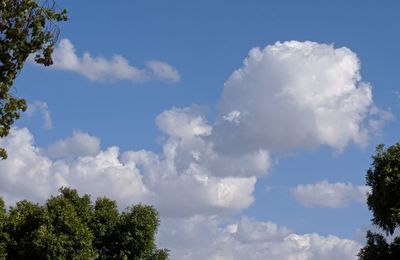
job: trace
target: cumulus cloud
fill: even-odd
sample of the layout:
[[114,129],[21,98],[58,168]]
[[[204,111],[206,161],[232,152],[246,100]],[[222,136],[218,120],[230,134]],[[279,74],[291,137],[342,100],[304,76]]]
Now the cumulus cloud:
[[114,55],[111,59],[107,59],[100,56],[98,57],[93,57],[89,52],[85,52],[81,57],[77,54],[74,46],[69,39],[62,39],[59,44],[55,49],[53,55],[54,65],[50,68],[69,71],[77,73],[93,81],[107,81],[126,80],[134,82],[139,82],[151,79],[156,79],[174,82],[178,82],[180,79],[180,75],[178,71],[166,62],[158,61],[149,61],[147,64],[148,69],[140,69],[130,65],[127,59],[120,55]]
[[[73,186],[83,193],[88,193],[94,196],[107,196],[117,200],[121,207],[140,202],[153,204],[160,210],[163,218],[159,233],[159,245],[171,249],[172,259],[182,260],[187,259],[277,259],[354,259],[361,245],[354,241],[333,236],[321,236],[317,234],[296,234],[286,227],[267,221],[257,221],[244,216],[236,222],[222,217],[226,213],[238,212],[249,206],[253,200],[252,194],[256,180],[254,176],[245,177],[242,172],[233,172],[228,176],[220,176],[210,171],[209,165],[200,163],[194,156],[186,168],[179,164],[181,155],[179,151],[184,144],[193,142],[197,148],[195,140],[209,132],[206,122],[196,116],[196,112],[189,108],[172,110],[158,117],[158,123],[174,120],[182,122],[181,132],[171,132],[165,144],[163,153],[159,155],[149,151],[130,151],[120,154],[118,147],[111,147],[105,150],[99,150],[96,154],[77,156],[79,153],[66,153],[75,157],[53,159],[45,155],[42,149],[35,146],[32,134],[26,129],[13,129],[8,137],[0,140],[0,145],[9,150],[9,159],[0,162],[0,194],[10,204],[25,197],[40,202],[55,192],[59,186]],[[68,143],[80,138],[95,138],[81,132],[75,132],[72,137],[65,139],[60,143]],[[164,117],[175,116],[180,120]],[[198,149],[201,155],[205,150]],[[166,123],[164,131],[168,129]]]
[[[163,220],[160,232],[160,245],[172,249],[172,259],[288,259],[293,260],[326,259],[355,259],[360,246],[356,241],[330,236],[321,236],[317,234],[296,234],[287,228],[271,222],[257,221],[244,217],[237,221],[223,221],[221,217],[242,211],[253,203],[255,186],[258,178],[266,175],[272,164],[271,153],[326,145],[340,151],[350,143],[365,145],[371,133],[376,132],[389,117],[387,113],[375,107],[372,100],[371,85],[360,80],[360,63],[356,55],[348,49],[310,42],[291,41],[251,50],[242,67],[233,73],[225,83],[223,93],[218,105],[218,115],[215,123],[209,123],[201,110],[197,107],[175,108],[162,112],[156,119],[156,123],[165,136],[160,153],[143,150],[119,152],[118,147],[100,148],[100,139],[77,130],[71,137],[56,142],[46,148],[36,146],[32,135],[27,129],[13,129],[8,137],[0,140],[0,147],[5,147],[9,153],[9,159],[0,163],[0,194],[9,203],[25,198],[40,201],[55,193],[60,186],[70,186],[94,196],[108,196],[118,201],[121,207],[140,202],[153,204],[161,213]],[[154,78],[170,81],[179,81],[179,72],[162,62],[152,61],[146,64],[146,69],[138,69],[130,65],[126,59],[116,55],[110,60],[85,54],[79,58],[70,40],[63,39],[55,53],[55,68],[76,72],[92,80],[129,80],[134,82]],[[315,184],[301,185],[293,189],[293,194],[300,203],[310,207],[343,207],[354,201],[364,201],[366,188],[346,183],[329,183],[324,181]]]
[[47,129],[51,129],[52,127],[52,122],[51,115],[46,102],[39,101],[35,101],[32,103],[28,104],[28,108],[26,112],[26,113],[28,117],[32,117],[36,114],[41,114],[42,118],[43,116],[44,127]]
[[[55,193],[60,186],[68,186],[76,188],[83,193],[88,193],[94,196],[107,196],[117,200],[122,207],[141,202],[155,205],[164,216],[182,217],[197,214],[228,214],[241,211],[254,201],[253,193],[257,176],[268,169],[268,155],[265,151],[239,158],[238,169],[234,165],[225,169],[222,164],[233,162],[237,159],[227,157],[219,158],[207,141],[202,140],[200,136],[207,133],[208,126],[203,119],[192,115],[192,110],[188,109],[167,111],[157,119],[160,125],[169,121],[179,121],[184,118],[178,128],[183,131],[169,132],[166,123],[163,130],[169,135],[163,147],[164,152],[159,155],[149,151],[127,151],[121,154],[116,146],[100,151],[98,138],[75,130],[73,136],[56,142],[47,148],[36,147],[32,134],[26,129],[14,129],[7,138],[0,140],[0,145],[8,150],[9,159],[0,162],[0,194],[10,203],[25,198],[40,201]],[[215,172],[216,168],[225,172]],[[239,165],[242,159],[244,166]],[[210,158],[210,162],[203,158]]]
[[315,233],[309,234],[297,234],[291,231],[286,227],[278,225],[272,222],[258,221],[244,217],[234,222],[227,223],[216,217],[204,216],[194,216],[185,220],[169,219],[163,219],[159,237],[159,245],[171,249],[171,258],[179,260],[221,259],[238,260],[244,259],[255,260],[263,259],[278,260],[318,260],[322,259],[327,260],[335,260],[339,259],[348,260],[355,260],[361,244],[353,240],[340,238],[335,236],[321,236]]
[[8,159],[0,162],[0,195],[10,204],[18,200],[25,199],[30,199],[36,201],[42,201],[51,195],[56,193],[58,188],[64,186],[69,186],[77,188],[81,192],[91,194],[95,196],[106,195],[119,201],[125,205],[140,201],[140,200],[146,193],[145,187],[141,181],[141,175],[136,169],[118,162],[118,148],[112,147],[104,151],[100,151],[94,156],[76,157],[72,159],[65,159],[53,160],[43,154],[39,148],[34,145],[34,140],[32,134],[25,128],[22,129],[13,129],[8,137],[0,140],[1,145],[6,148],[10,156]]
[[[237,212],[249,206],[254,200],[253,193],[257,178],[266,175],[272,164],[270,151],[285,151],[289,149],[328,145],[340,150],[350,142],[364,145],[371,130],[368,126],[368,117],[375,114],[375,120],[380,121],[383,113],[373,105],[370,84],[361,81],[359,60],[353,52],[346,48],[335,48],[331,45],[293,41],[270,45],[263,49],[253,48],[244,62],[244,66],[233,73],[226,82],[219,105],[219,118],[211,125],[197,107],[175,108],[162,112],[156,119],[156,124],[166,136],[160,155],[149,151],[128,151],[120,154],[117,147],[100,151],[98,139],[89,135],[77,132],[72,137],[58,141],[46,148],[39,148],[34,145],[33,138],[25,138],[26,150],[46,163],[48,175],[54,178],[56,171],[63,183],[93,194],[103,192],[94,185],[85,184],[85,180],[102,182],[109,177],[107,185],[120,182],[119,176],[133,176],[131,182],[137,189],[136,196],[158,206],[165,215],[177,215],[209,214],[227,212]],[[130,66],[123,57],[117,56],[110,61],[103,58],[93,58],[88,52],[79,58],[70,40],[64,39],[54,53],[55,68],[76,71],[94,80],[119,79],[138,80],[147,73]],[[177,79],[176,71],[167,68],[165,63],[151,61],[146,64],[155,77]],[[110,190],[127,201],[132,192],[126,185]],[[55,190],[58,182],[48,184],[48,190]],[[3,142],[18,139],[16,134]],[[88,161],[97,170],[89,171]],[[62,171],[54,167],[63,164]],[[16,129],[17,134],[25,131]],[[31,171],[32,176],[37,173]]]
[[322,181],[314,184],[299,185],[291,190],[294,197],[298,202],[307,207],[324,207],[333,208],[348,207],[351,202],[365,202],[368,191],[369,193],[369,188],[366,186],[355,186],[350,183],[330,183],[326,181]]
[[[243,67],[235,71],[225,83],[222,96],[219,102],[219,110],[220,118],[214,130],[216,149],[231,153],[247,152],[256,149],[264,148],[274,151],[285,151],[293,149],[326,145],[338,150],[342,150],[351,142],[361,146],[366,144],[371,130],[368,126],[368,116],[375,108],[372,101],[371,84],[361,81],[360,68],[360,62],[355,53],[346,47],[336,48],[332,45],[321,44],[314,42],[304,42],[291,41],[282,43],[278,42],[263,49],[257,48],[251,49],[248,56],[244,61]],[[377,113],[372,128],[381,127],[382,114]]]
[[201,111],[195,106],[181,109],[175,108],[161,113],[156,119],[156,123],[163,132],[169,136],[168,141],[164,144],[166,154],[173,154],[176,167],[180,170],[187,169],[190,165],[202,167],[204,171],[216,176],[264,176],[270,168],[272,163],[268,150],[261,149],[239,156],[233,156],[223,155],[215,151],[213,141],[208,137],[212,136],[213,131],[213,127],[207,123]]

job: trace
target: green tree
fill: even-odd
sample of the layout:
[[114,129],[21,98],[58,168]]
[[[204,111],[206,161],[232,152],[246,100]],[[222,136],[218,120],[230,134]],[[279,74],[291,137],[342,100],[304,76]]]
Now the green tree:
[[[21,111],[25,111],[27,107],[25,99],[16,97],[11,91],[14,81],[31,53],[36,55],[34,59],[37,63],[47,66],[52,64],[51,55],[54,49],[54,45],[59,33],[56,23],[67,20],[66,10],[56,11],[54,2],[49,0],[40,1],[30,0],[0,0],[0,138],[7,136],[14,121],[19,118]],[[8,157],[4,148],[0,148],[0,158],[4,159]]]
[[[385,149],[384,145],[378,145],[375,153],[372,157],[373,160],[371,168],[367,171],[366,184],[371,187],[371,191],[368,195],[367,205],[373,214],[372,222],[386,233],[386,236],[394,234],[395,229],[400,226],[400,143],[396,144]],[[400,255],[400,237],[395,237],[391,243],[388,240],[384,235],[375,233],[368,231],[367,236],[367,245],[359,252],[359,259],[368,260],[384,260],[399,259]]]
[[88,226],[88,222],[91,220],[92,214],[92,207],[90,202],[90,198],[87,194],[80,198],[76,190],[61,188],[60,190],[61,194],[48,200],[46,206],[51,222],[51,235],[46,243],[51,249],[49,253],[49,259],[93,259],[96,255],[96,253],[92,246],[93,235]]
[[0,260],[5,259],[6,259],[7,253],[6,253],[8,241],[9,236],[6,231],[5,228],[7,221],[7,215],[5,207],[4,201],[1,197],[0,200]]
[[38,244],[41,238],[40,234],[40,230],[44,227],[48,225],[48,217],[44,207],[25,200],[17,203],[16,206],[11,208],[9,214],[9,220],[6,229],[9,235],[7,258],[10,259],[44,259],[43,250]]
[[159,223],[159,219],[157,211],[153,207],[140,204],[132,207],[129,207],[120,215],[119,222],[116,228],[114,237],[116,240],[113,256],[118,255],[118,259],[167,259],[162,257],[165,250],[157,250],[155,244],[155,236]]
[[141,205],[141,204],[129,207],[121,214],[119,214],[116,202],[105,198],[99,198],[96,202],[93,218],[90,225],[92,231],[95,236],[94,245],[98,253],[98,259],[140,259],[163,260],[168,259],[168,250],[164,249],[156,249],[155,237],[159,223],[159,219],[157,211],[151,206]]
[[99,259],[111,259],[115,258],[119,253],[115,249],[118,245],[116,242],[116,229],[119,222],[119,215],[118,208],[116,202],[107,198],[97,198],[94,208],[94,213],[93,218],[89,225],[94,235],[93,245],[97,250]]
[[164,260],[168,259],[168,250],[156,248],[155,237],[159,223],[158,212],[152,206],[139,205],[128,207],[124,212],[119,213],[116,202],[106,198],[98,198],[93,206],[89,195],[80,196],[76,190],[68,188],[61,188],[58,196],[52,197],[43,205],[35,204],[25,200],[19,202],[7,212],[3,201],[0,197],[0,259],[119,259]]

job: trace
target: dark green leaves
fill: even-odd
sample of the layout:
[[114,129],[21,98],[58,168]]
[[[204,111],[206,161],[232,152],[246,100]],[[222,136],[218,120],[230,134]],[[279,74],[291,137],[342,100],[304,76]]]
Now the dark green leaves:
[[[367,202],[369,208],[373,214],[373,223],[386,232],[386,235],[393,234],[396,228],[400,227],[400,144],[398,143],[386,149],[383,145],[378,145],[374,156],[372,156],[373,162],[371,168],[367,171],[366,184],[371,187],[371,192],[369,193]],[[364,260],[399,259],[400,255],[400,237],[395,237],[393,242],[389,243],[383,235],[368,231],[367,236],[367,245],[359,252],[359,258]]]
[[99,198],[93,207],[89,195],[79,196],[76,190],[62,187],[58,196],[50,198],[44,206],[27,201],[20,201],[6,213],[3,202],[0,198],[0,259],[140,259],[163,260],[168,259],[168,249],[157,249],[155,242],[155,237],[159,223],[157,211],[152,206],[138,205],[130,207],[122,213],[118,212],[116,202],[105,198]]
[[[12,124],[19,118],[21,112],[25,111],[27,107],[25,100],[17,97],[11,93],[12,86],[16,77],[22,69],[25,62],[31,54],[36,53],[35,62],[48,66],[53,63],[51,56],[54,49],[54,45],[59,33],[56,23],[67,20],[66,10],[56,11],[53,4],[55,3],[49,0],[40,2],[33,0],[0,0],[0,139],[8,135]],[[0,148],[0,158],[4,159],[8,157],[4,148]],[[50,1],[53,5],[47,5]]]
[[373,223],[377,225],[388,233],[393,234],[395,228],[400,225],[400,144],[396,144],[386,149],[382,144],[377,147],[376,154],[372,157],[373,159],[372,167],[367,171],[367,185],[371,187],[371,192],[368,197],[368,205],[373,214]]
[[388,243],[386,238],[382,235],[368,231],[367,234],[367,245],[363,248],[361,250],[359,254],[359,259],[366,260],[395,260],[399,259],[400,253],[400,237],[395,237],[392,243]]

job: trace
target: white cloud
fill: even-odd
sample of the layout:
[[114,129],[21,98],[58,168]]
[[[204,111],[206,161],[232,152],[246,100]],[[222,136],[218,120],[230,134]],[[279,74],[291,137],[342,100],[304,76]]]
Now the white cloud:
[[[187,142],[194,142],[199,137],[194,133],[205,133],[207,128],[203,120],[195,117],[184,121],[182,128],[187,130],[177,133],[179,137],[171,135],[164,145],[164,152],[160,155],[147,151],[129,151],[120,155],[118,148],[114,147],[99,151],[95,154],[54,160],[44,155],[41,149],[35,146],[33,137],[27,129],[13,129],[8,137],[0,140],[0,145],[9,151],[9,159],[0,162],[0,195],[4,197],[8,204],[26,198],[36,201],[42,201],[51,194],[55,194],[58,187],[63,186],[75,187],[82,193],[88,193],[94,196],[107,196],[118,201],[121,208],[131,204],[142,202],[152,204],[161,211],[163,217],[159,233],[159,246],[171,249],[172,259],[182,260],[213,259],[228,259],[237,260],[246,258],[250,260],[269,259],[297,259],[301,260],[334,259],[353,259],[361,246],[357,242],[332,236],[322,236],[315,234],[296,234],[287,228],[268,221],[258,221],[244,217],[237,221],[228,221],[220,216],[228,213],[239,212],[252,203],[256,177],[246,177],[233,171],[230,176],[220,176],[210,171],[207,164],[199,163],[194,157],[187,167],[180,170],[178,166],[180,154],[177,150]],[[75,132],[73,137],[62,140],[66,143],[73,142],[77,135],[86,135],[80,132]],[[175,110],[165,115],[177,113],[192,113],[191,109]],[[82,140],[93,138],[87,134]],[[193,131],[187,129],[189,123],[192,127]],[[182,115],[175,115],[179,118],[186,118]],[[78,155],[73,152],[67,155]]]
[[236,124],[239,124],[240,122],[240,111],[235,110],[231,111],[228,115],[223,116],[223,119],[227,121],[232,122]]
[[[143,202],[155,205],[164,216],[189,216],[195,214],[227,214],[238,212],[247,207],[254,201],[253,194],[256,182],[255,174],[262,170],[266,170],[266,162],[268,154],[262,152],[254,155],[247,155],[242,160],[247,163],[246,167],[238,169],[229,168],[233,172],[213,173],[213,167],[224,168],[217,163],[224,163],[234,159],[225,158],[222,160],[210,150],[210,145],[195,135],[185,135],[191,132],[186,124],[191,124],[194,130],[192,133],[198,133],[196,129],[202,129],[202,120],[194,118],[183,123],[182,129],[186,129],[180,137],[170,136],[164,146],[164,153],[160,155],[147,151],[128,151],[120,155],[118,147],[111,147],[105,150],[99,150],[100,141],[94,137],[78,131],[74,132],[73,136],[57,142],[45,149],[35,146],[32,134],[26,129],[13,129],[11,133],[7,138],[0,140],[0,146],[5,147],[9,154],[8,160],[0,161],[0,193],[9,203],[26,198],[40,201],[55,193],[60,186],[68,186],[76,188],[83,193],[88,193],[94,196],[107,196],[117,200],[122,207],[135,203]],[[215,156],[211,165],[206,164],[207,160],[203,161],[194,156],[184,157],[192,152],[194,148],[201,158],[205,152]]]
[[[340,151],[352,142],[362,146],[366,144],[371,129],[368,128],[368,116],[374,108],[370,84],[361,81],[360,70],[360,62],[355,53],[345,47],[336,48],[332,45],[321,44],[313,42],[304,42],[291,41],[282,43],[278,42],[263,49],[255,48],[250,51],[248,56],[244,61],[243,67],[235,71],[225,83],[223,92],[219,105],[220,120],[214,128],[214,139],[217,150],[232,153],[248,152],[257,149],[266,149],[274,151],[285,152],[292,149],[328,145]],[[377,122],[371,122],[376,126],[382,126]],[[383,120],[378,114],[376,120]]]
[[[5,147],[9,153],[9,159],[0,163],[0,193],[9,203],[25,198],[40,201],[55,193],[59,186],[70,186],[94,196],[107,196],[117,200],[121,207],[138,202],[150,203],[160,210],[163,220],[160,232],[160,245],[172,249],[173,259],[286,259],[290,260],[335,259],[355,259],[360,246],[356,241],[330,236],[321,236],[317,234],[297,234],[275,223],[256,221],[245,217],[237,221],[222,221],[221,216],[240,212],[251,205],[255,199],[253,195],[257,178],[266,175],[272,164],[270,153],[326,145],[341,151],[351,142],[361,145],[366,143],[370,134],[382,126],[386,113],[376,108],[373,103],[370,85],[361,81],[359,59],[348,49],[310,42],[298,42],[292,41],[251,50],[242,68],[234,72],[225,84],[223,94],[219,103],[219,115],[215,124],[210,124],[198,107],[173,108],[162,113],[156,118],[156,124],[166,136],[159,154],[146,150],[119,152],[118,146],[100,150],[100,139],[81,132],[75,132],[72,137],[60,140],[46,148],[37,147],[30,132],[26,129],[14,129],[8,137],[0,140],[0,147]],[[180,80],[179,72],[161,62],[149,62],[145,70],[134,68],[122,56],[114,56],[110,61],[100,57],[94,58],[87,53],[79,57],[70,41],[64,38],[55,52],[55,68],[76,72],[92,80],[124,80],[139,81],[152,78],[174,81]],[[348,183],[329,183],[324,181],[316,184],[300,185],[293,190],[293,195],[304,205],[312,207],[343,207],[354,201],[365,200],[366,187],[360,186],[356,187]]]
[[187,219],[163,219],[159,234],[158,245],[171,249],[171,259],[179,260],[222,259],[239,260],[243,259],[256,260],[264,259],[275,260],[335,260],[339,259],[348,260],[358,259],[356,256],[361,246],[358,242],[333,236],[321,236],[317,234],[298,234],[294,233],[287,228],[271,222],[258,221],[243,217],[237,221],[228,223],[216,217],[194,216]]
[[[310,42],[298,42],[292,41],[268,46],[263,50],[256,48],[251,51],[242,68],[234,72],[225,84],[223,95],[219,103],[220,116],[216,124],[209,124],[200,109],[195,107],[171,109],[160,114],[155,121],[166,136],[162,153],[158,154],[148,151],[128,151],[120,155],[117,148],[110,148],[104,151],[99,150],[99,140],[84,133],[76,133],[70,138],[59,141],[45,149],[35,147],[30,137],[25,146],[32,156],[46,162],[45,168],[51,178],[57,175],[62,182],[49,183],[43,189],[39,186],[30,189],[55,190],[58,183],[73,186],[85,192],[96,194],[103,191],[103,181],[107,179],[107,192],[127,203],[133,192],[127,184],[119,186],[120,178],[131,178],[132,185],[136,187],[136,198],[157,205],[165,215],[186,216],[197,214],[220,214],[237,212],[246,208],[254,201],[253,192],[258,177],[265,175],[272,165],[269,151],[328,145],[341,150],[351,141],[361,145],[367,141],[369,130],[365,121],[374,110],[370,85],[360,81],[359,62],[355,54],[348,49]],[[94,80],[119,79],[139,80],[144,72],[129,65],[124,58],[117,56],[110,61],[102,58],[93,58],[87,53],[79,57],[70,41],[64,38],[55,52],[55,67],[78,72]],[[173,72],[160,63],[152,61],[147,64],[155,76],[165,78]],[[9,160],[8,171],[17,171],[18,167],[12,168],[11,162],[29,165],[29,161],[19,160],[18,156],[25,156],[22,149],[17,155],[16,161]],[[30,169],[30,175],[40,174]],[[10,180],[15,176],[6,174]],[[93,182],[92,186],[85,182]]]
[[172,159],[179,173],[188,169],[200,169],[204,172],[214,176],[242,176],[244,177],[265,175],[270,168],[272,163],[268,151],[262,149],[238,156],[232,156],[222,155],[214,150],[214,145],[209,137],[212,135],[213,127],[207,123],[199,108],[193,107],[180,109],[176,108],[163,112],[157,117],[156,122],[160,129],[168,136],[168,140],[164,143],[164,153],[166,157]]
[[179,72],[177,70],[167,63],[159,61],[149,61],[147,64],[149,70],[137,68],[129,64],[127,59],[120,55],[115,55],[109,60],[102,57],[92,57],[91,53],[85,52],[81,58],[77,54],[74,46],[69,39],[62,39],[59,44],[55,49],[53,55],[54,64],[50,68],[75,72],[93,81],[107,81],[126,80],[134,82],[138,82],[150,79],[156,79],[174,82],[178,82],[180,78]]
[[79,131],[74,131],[72,137],[57,141],[46,148],[41,150],[43,154],[51,158],[71,157],[88,156],[93,156],[97,155],[100,151],[100,140],[97,138],[86,133]]
[[389,111],[387,111],[377,108],[378,107],[374,107],[369,111],[369,116],[368,125],[371,132],[372,133],[377,134],[381,134],[383,127],[385,123],[393,118],[393,114]]
[[234,234],[236,239],[244,243],[250,243],[259,242],[267,240],[280,240],[284,238],[292,232],[288,228],[283,226],[279,226],[272,222],[262,222],[253,220],[246,217],[242,217],[240,221],[236,224],[230,224],[231,230],[233,235]]
[[156,61],[148,61],[146,64],[147,66],[152,72],[156,78],[173,82],[179,82],[181,78],[181,77],[178,71],[167,63],[166,62]]
[[27,116],[30,117],[34,116],[36,113],[40,113],[42,115],[44,123],[44,127],[47,129],[51,129],[52,127],[52,121],[49,109],[48,110],[48,106],[46,102],[39,101],[35,101],[32,103],[28,104],[28,108],[26,112]]
[[314,184],[299,185],[291,190],[294,197],[298,202],[307,207],[326,207],[333,208],[348,207],[351,202],[360,202],[364,203],[366,200],[367,193],[370,189],[366,186],[354,186],[350,183],[330,183],[326,181],[322,181]]
[[146,193],[145,187],[141,181],[140,173],[134,168],[119,162],[118,157],[118,148],[112,147],[93,156],[79,157],[63,160],[53,160],[42,154],[39,148],[34,145],[33,135],[26,129],[13,129],[7,138],[0,140],[1,146],[6,148],[9,155],[8,159],[0,162],[0,195],[4,197],[8,204],[23,199],[28,199],[36,201],[42,201],[50,196],[50,194],[56,194],[59,187],[64,186],[70,186],[76,188],[81,192],[91,194],[95,196],[108,196],[122,203],[122,207],[132,203],[140,201]]
[[161,130],[165,133],[172,137],[185,138],[189,139],[193,137],[200,136],[207,136],[211,135],[212,127],[208,125],[205,119],[202,115],[200,109],[196,107],[190,107],[181,109],[177,108],[173,108],[165,111],[158,115],[156,119],[156,123]]

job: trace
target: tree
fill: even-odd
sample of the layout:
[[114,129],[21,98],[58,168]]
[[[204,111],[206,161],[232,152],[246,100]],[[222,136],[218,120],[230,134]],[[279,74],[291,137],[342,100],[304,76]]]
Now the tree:
[[[34,62],[48,66],[52,64],[51,55],[59,33],[56,23],[67,20],[66,10],[56,11],[54,1],[46,0],[40,2],[33,0],[0,0],[0,138],[7,136],[14,121],[20,117],[20,112],[26,110],[27,106],[25,100],[17,97],[11,92],[14,81],[28,58],[30,54],[35,54]],[[4,159],[8,157],[4,148],[0,148],[0,158]]]
[[[367,172],[366,183],[371,189],[367,202],[369,208],[373,214],[372,222],[386,233],[386,236],[394,234],[395,229],[400,226],[400,142],[386,149],[383,145],[378,145],[375,153],[372,157],[373,161],[372,166]],[[395,237],[391,243],[388,240],[384,235],[375,233],[368,231],[367,236],[367,245],[359,252],[359,258],[365,260],[381,260],[399,259],[400,255],[400,237]]]
[[55,197],[51,197],[46,204],[46,208],[50,218],[48,241],[45,240],[48,247],[47,259],[92,259],[97,255],[92,245],[93,235],[87,223],[92,219],[92,208],[89,195],[79,196],[76,190],[65,188],[60,189],[61,194]]
[[156,248],[155,237],[159,223],[158,213],[152,206],[140,205],[128,207],[124,212],[119,213],[116,202],[106,198],[98,198],[93,206],[89,195],[79,196],[76,190],[68,188],[60,188],[60,195],[51,198],[43,205],[35,204],[25,200],[19,202],[7,212],[2,199],[0,199],[0,259],[120,259],[163,260],[168,259],[168,250]]
[[165,250],[159,250],[155,249],[155,236],[157,228],[159,224],[159,220],[157,212],[153,207],[139,204],[128,208],[121,214],[120,218],[115,230],[115,237],[116,241],[112,256],[114,257],[118,256],[117,259],[164,259],[161,257],[165,252]]
[[6,230],[9,236],[7,252],[8,258],[17,259],[46,259],[44,253],[41,233],[43,228],[47,226],[48,222],[48,217],[44,209],[46,208],[25,200],[17,203],[16,206],[11,208],[9,213],[8,222],[6,226]]
[[7,254],[6,253],[7,248],[7,244],[9,240],[8,238],[8,234],[5,231],[5,227],[7,220],[7,216],[5,207],[4,202],[2,198],[0,198],[0,259],[5,259]]
[[99,255],[98,259],[112,259],[111,256],[119,254],[118,249],[116,243],[116,236],[117,238],[116,230],[119,223],[119,215],[118,208],[116,202],[111,200],[107,198],[97,198],[94,208],[94,212],[92,220],[89,224],[90,228],[94,235],[93,245],[97,250]]

